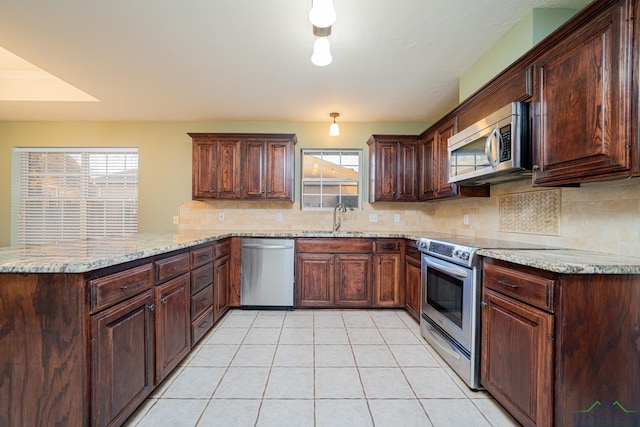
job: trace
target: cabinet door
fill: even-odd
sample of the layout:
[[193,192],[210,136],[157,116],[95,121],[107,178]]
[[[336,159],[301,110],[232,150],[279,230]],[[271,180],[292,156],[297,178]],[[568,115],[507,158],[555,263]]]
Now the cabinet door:
[[372,255],[368,254],[341,254],[335,256],[335,305],[346,307],[368,307],[371,305],[372,273]]
[[400,254],[381,254],[373,256],[374,272],[373,301],[374,307],[402,307],[404,304],[404,293],[401,288],[401,265],[400,267],[401,258]]
[[630,152],[632,141],[632,125],[637,119],[632,117],[630,80],[632,63],[629,59],[633,19],[629,15],[627,2],[621,1],[559,44],[541,59],[537,65],[539,84],[539,99],[536,121],[538,132],[534,154],[534,184],[551,185],[577,182],[591,178],[628,174],[630,167]]
[[437,198],[456,196],[458,193],[457,185],[448,183],[449,168],[448,167],[448,138],[452,136],[455,132],[454,122],[449,122],[437,130],[435,142],[437,143],[436,149],[437,155],[436,166],[437,164],[436,183]]
[[483,300],[486,304],[482,313],[481,382],[492,395],[503,405],[523,424],[529,426],[551,426],[553,418],[552,366],[553,348],[553,315],[544,312],[488,289],[483,289]]
[[150,393],[153,388],[153,325],[152,306],[153,300],[152,291],[148,290],[91,317],[91,401],[92,425],[99,426],[122,423]]
[[293,201],[294,163],[292,141],[268,141],[266,147],[266,186],[268,199],[283,200],[288,200]]
[[375,142],[375,176],[371,178],[375,179],[374,187],[375,193],[373,201],[394,201],[396,197],[398,177],[398,147],[396,142]]
[[266,155],[265,151],[266,147],[265,142],[261,141],[245,141],[243,151],[243,166],[243,198],[252,199],[266,197],[266,184],[265,180],[266,176]]
[[230,260],[229,255],[226,255],[214,261],[214,321],[217,322],[225,313],[229,307],[230,281]]
[[429,200],[436,197],[436,187],[434,174],[437,170],[436,165],[436,154],[434,150],[435,133],[430,133],[422,138],[420,142],[420,159],[421,165],[419,179],[419,200]]
[[334,256],[330,254],[318,254],[298,253],[296,257],[295,270],[295,303],[296,307],[329,307],[333,305],[334,299]]
[[405,274],[406,292],[405,307],[409,313],[417,320],[419,321],[420,317],[421,291],[421,267],[420,260],[410,257],[405,257]]
[[418,192],[418,145],[417,141],[403,141],[398,146],[398,176],[396,200],[401,201],[416,201]]
[[239,199],[241,195],[240,174],[240,154],[241,140],[226,140],[222,139],[217,142],[218,145],[216,167],[217,167],[216,176],[216,197],[220,199]]
[[216,153],[217,145],[213,142],[194,138],[192,152],[192,199],[212,198],[216,197],[215,179],[216,165]]
[[190,350],[190,275],[187,273],[155,287],[156,313],[156,365],[155,384],[161,382],[166,376]]

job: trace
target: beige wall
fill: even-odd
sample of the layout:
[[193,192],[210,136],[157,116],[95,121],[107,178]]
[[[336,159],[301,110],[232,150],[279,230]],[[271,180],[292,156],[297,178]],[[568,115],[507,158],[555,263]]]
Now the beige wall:
[[[269,132],[296,133],[299,141],[296,147],[296,162],[299,162],[299,148],[334,147],[365,148],[368,137],[373,133],[403,133],[416,134],[426,129],[427,123],[354,123],[340,122],[342,135],[338,137],[329,137],[327,133],[329,124],[328,122],[105,122],[0,122],[0,246],[9,246],[11,239],[11,148],[18,146],[68,147],[73,146],[130,146],[139,148],[140,169],[139,174],[139,231],[150,233],[178,230],[172,223],[173,215],[178,215],[180,203],[191,199],[191,140],[186,132]],[[244,202],[242,209],[253,208],[251,204]],[[299,183],[299,167],[296,167],[296,182]]]

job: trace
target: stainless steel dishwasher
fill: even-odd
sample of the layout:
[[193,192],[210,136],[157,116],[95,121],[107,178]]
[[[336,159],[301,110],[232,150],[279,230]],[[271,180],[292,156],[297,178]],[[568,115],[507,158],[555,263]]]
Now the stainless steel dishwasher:
[[242,307],[249,308],[293,309],[294,278],[294,239],[253,238],[243,238],[241,245],[241,286],[240,301]]

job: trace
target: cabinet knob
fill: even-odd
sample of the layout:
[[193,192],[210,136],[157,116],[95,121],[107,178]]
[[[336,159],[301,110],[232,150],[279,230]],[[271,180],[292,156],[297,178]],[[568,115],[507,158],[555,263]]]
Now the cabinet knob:
[[152,304],[148,306],[148,308],[150,311],[154,311],[155,309],[155,304]]
[[532,168],[534,170],[540,170],[540,166],[538,165],[533,165]]
[[480,304],[480,306],[484,308],[485,306],[486,308],[487,304],[485,301],[481,301]]
[[161,302],[164,304],[166,304],[167,300],[167,298],[165,297],[161,299]]
[[210,193],[215,193],[216,191],[213,187],[210,191]]

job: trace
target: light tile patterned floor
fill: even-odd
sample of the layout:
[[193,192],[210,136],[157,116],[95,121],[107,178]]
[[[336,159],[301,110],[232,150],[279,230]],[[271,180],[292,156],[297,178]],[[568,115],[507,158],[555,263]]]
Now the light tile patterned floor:
[[418,323],[402,310],[325,310],[257,311],[232,310],[208,333],[185,359],[128,421],[127,426],[274,426],[318,427],[399,426],[515,426],[519,425],[485,392],[471,392],[420,336]]

